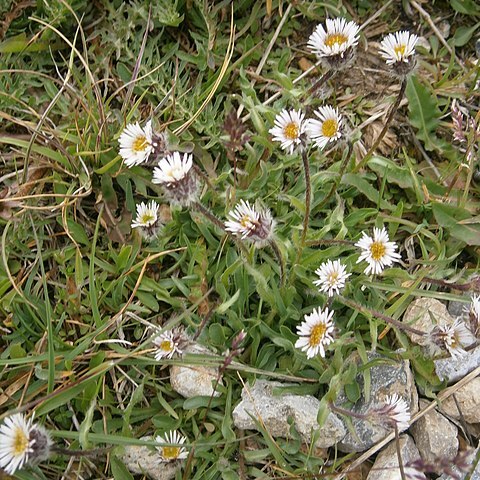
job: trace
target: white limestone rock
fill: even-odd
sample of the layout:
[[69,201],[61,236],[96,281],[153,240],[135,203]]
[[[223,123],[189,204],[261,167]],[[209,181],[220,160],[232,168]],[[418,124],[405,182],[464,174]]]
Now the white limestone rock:
[[[415,441],[417,447],[423,460],[429,463],[435,463],[436,457],[441,457],[450,460],[457,456],[459,443],[457,438],[458,432],[457,427],[444,417],[442,414],[435,410],[431,410],[411,426],[410,431]],[[422,399],[420,402],[420,409],[426,408],[430,403]]]
[[[131,445],[124,448],[124,453],[119,456],[122,461],[130,472],[137,475],[146,475],[152,480],[171,480],[175,478],[176,473],[181,467],[183,462],[179,461],[164,463],[159,453],[153,448],[145,446],[139,446]],[[153,437],[142,437],[142,440],[151,441]]]
[[[394,440],[387,445],[378,455],[371,470],[367,476],[367,480],[401,480],[401,476],[398,459],[396,444]],[[420,454],[411,437],[407,435],[403,435],[399,436],[400,452],[403,464],[414,461],[420,458]]]
[[257,422],[263,425],[266,430],[274,437],[288,438],[290,430],[289,418],[293,419],[295,427],[307,444],[315,437],[315,448],[327,448],[334,445],[343,438],[346,432],[345,428],[336,415],[330,413],[324,425],[319,427],[317,419],[320,403],[318,399],[310,395],[304,395],[284,394],[274,395],[273,389],[292,385],[273,381],[257,380],[254,386],[244,388],[242,392],[242,399],[233,412],[234,423],[237,428],[248,430],[258,430]]
[[[200,363],[192,365],[172,365],[170,368],[170,382],[173,389],[185,398],[189,398],[197,396],[219,396],[220,392],[214,389],[214,385],[218,376],[218,368],[205,366]],[[190,344],[184,349],[184,353],[207,355],[212,355],[212,352],[204,346],[197,344]]]
[[[364,379],[363,374],[358,374],[355,381],[360,388],[361,394],[360,398],[352,406],[348,401],[347,396],[342,391],[335,402],[335,406],[351,411],[355,414],[364,415],[368,412],[382,408],[385,404],[386,397],[396,394],[407,403],[411,416],[418,411],[418,395],[408,360],[400,361],[383,357],[374,352],[368,352],[368,360],[371,365],[369,369],[370,381],[370,397],[366,399],[364,391]],[[348,431],[346,436],[338,445],[339,450],[345,452],[361,452],[366,450],[382,439],[393,430],[369,420],[352,416],[350,419],[354,432]],[[353,354],[345,361],[360,363],[360,359],[357,354]]]
[[440,406],[441,411],[447,415],[457,420],[461,418],[455,400],[458,402],[459,407],[464,418],[467,423],[474,424],[480,423],[480,397],[479,393],[480,389],[480,378],[478,376],[455,392],[455,399],[451,396],[442,402]]

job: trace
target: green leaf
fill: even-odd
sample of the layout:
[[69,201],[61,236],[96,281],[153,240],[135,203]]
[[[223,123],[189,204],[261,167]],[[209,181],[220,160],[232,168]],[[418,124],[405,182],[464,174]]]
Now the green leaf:
[[110,462],[112,474],[115,480],[134,480],[134,478],[125,466],[116,456],[112,456]]
[[391,160],[384,157],[377,156],[370,159],[368,163],[369,168],[375,172],[381,178],[386,175],[387,182],[397,184],[403,189],[412,188],[412,179],[408,169],[400,166]]
[[455,206],[439,203],[433,203],[433,213],[438,224],[443,227],[449,232],[451,236],[466,243],[468,245],[480,245],[480,217],[472,218],[471,214],[466,210]]
[[156,4],[157,15],[156,16],[158,21],[164,25],[174,27],[178,27],[182,22],[184,18],[184,15],[179,15],[175,7],[177,2],[172,3],[171,1],[167,0],[162,0]]
[[94,381],[97,377],[102,375],[112,367],[112,362],[106,362],[96,368],[91,370],[89,376],[77,383],[75,383],[66,387],[62,387],[59,391],[39,405],[36,409],[36,413],[38,416],[42,416],[51,411],[59,407],[67,404],[73,399],[79,397],[81,392],[86,388],[88,384]]
[[[84,419],[81,424],[79,432],[79,442],[81,446],[85,449],[89,448],[88,434],[92,426],[93,420],[93,416],[97,404],[96,402],[96,398],[93,398],[87,411]],[[99,381],[98,386],[102,385]]]
[[126,266],[132,252],[132,246],[130,245],[126,245],[122,246],[121,250],[116,259],[116,261],[117,271],[120,272],[124,270]]
[[143,381],[133,392],[131,399],[127,407],[123,413],[123,420],[124,422],[122,430],[122,434],[126,435],[129,433],[131,426],[130,420],[133,410],[136,405],[142,401],[143,397],[144,387]]
[[463,26],[458,27],[455,32],[453,39],[454,46],[459,47],[466,45],[469,42],[473,35],[480,25],[480,23],[477,23],[471,27]]
[[430,91],[430,89],[421,84],[414,75],[408,79],[406,90],[406,94],[408,99],[409,118],[411,123],[417,130],[417,136],[424,144],[426,149],[431,151],[437,148],[436,142],[438,141],[435,135],[436,130],[439,124],[441,113],[438,107],[437,100]]
[[85,232],[85,229],[79,224],[70,219],[67,219],[66,221],[70,235],[72,236],[75,241],[79,243],[87,246],[89,245],[89,241],[88,237]]
[[51,47],[54,49],[58,49],[61,44],[58,42],[54,45],[44,41],[37,40],[33,42],[27,38],[25,32],[18,35],[7,39],[0,43],[0,53],[17,53],[25,54],[34,52],[47,51]]
[[217,313],[222,314],[226,312],[238,299],[240,294],[240,290],[237,290],[235,294],[229,299],[218,306],[217,311]]
[[358,383],[354,382],[354,383],[347,384],[344,388],[346,397],[347,397],[350,402],[355,403],[358,401],[361,396],[360,388],[359,387]]
[[383,199],[379,199],[379,194],[378,190],[371,185],[366,179],[357,174],[346,173],[342,178],[342,183],[345,184],[356,187],[358,191],[367,197],[372,203],[376,204],[380,203],[380,208],[383,209],[394,210],[395,208],[393,205]]
[[450,3],[453,9],[459,13],[470,15],[480,15],[480,7],[476,1],[472,0],[450,0]]

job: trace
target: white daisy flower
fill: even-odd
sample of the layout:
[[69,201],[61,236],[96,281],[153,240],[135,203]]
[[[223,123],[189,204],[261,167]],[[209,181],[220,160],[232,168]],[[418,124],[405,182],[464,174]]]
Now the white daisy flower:
[[408,63],[410,58],[415,54],[415,47],[418,40],[417,36],[406,31],[401,31],[393,34],[389,34],[382,40],[380,50],[380,55],[385,59],[387,64],[390,65],[400,62]]
[[173,154],[169,155],[161,160],[153,172],[153,183],[162,185],[165,193],[172,203],[187,206],[196,200],[199,186],[197,180],[193,167],[193,155],[186,153],[182,155],[178,152],[173,152]]
[[229,219],[225,223],[225,230],[232,233],[233,235],[238,236],[245,240],[245,239],[253,241],[258,246],[263,246],[273,236],[274,222],[269,209],[255,208],[247,201],[241,200],[228,215]]
[[158,443],[170,444],[173,446],[160,446],[156,447],[160,454],[162,461],[166,463],[187,458],[188,454],[187,450],[182,446],[186,441],[186,437],[180,434],[176,430],[167,433],[163,436],[157,436],[154,440]]
[[119,152],[125,163],[129,167],[141,164],[146,161],[154,149],[152,137],[153,135],[151,121],[147,121],[145,128],[140,127],[139,123],[132,124],[128,124],[122,133],[119,138],[120,152]]
[[374,413],[378,416],[379,422],[377,422],[392,427],[396,425],[399,432],[400,432],[409,428],[410,418],[411,418],[407,402],[397,394],[395,393],[391,395],[388,395],[385,399],[385,405],[377,409]]
[[30,455],[33,453],[33,447],[35,440],[30,437],[32,429],[33,418],[27,419],[21,414],[15,414],[5,418],[3,425],[0,428],[0,467],[8,474],[13,475],[15,471],[21,469],[28,463]]
[[373,238],[362,232],[362,238],[354,245],[363,250],[357,262],[358,263],[364,260],[367,261],[368,265],[364,272],[368,275],[369,273],[380,274],[386,266],[391,266],[394,262],[398,262],[401,258],[399,254],[395,252],[397,245],[395,242],[390,242],[388,234],[384,226],[382,229],[376,228],[373,229]]
[[458,358],[464,356],[467,352],[462,348],[472,344],[475,340],[472,334],[467,327],[465,323],[458,318],[453,324],[445,325],[436,325],[430,334],[435,345],[445,348],[453,358]]
[[319,279],[312,282],[319,287],[320,292],[326,292],[330,298],[335,294],[339,295],[340,289],[344,288],[346,280],[352,273],[346,273],[346,267],[338,260],[333,261],[329,260],[322,264],[315,272],[319,277]]
[[358,44],[359,36],[358,36],[360,28],[355,22],[351,21],[347,22],[344,18],[326,19],[326,31],[322,25],[318,25],[309,38],[307,45],[310,50],[319,58],[337,56],[344,57],[346,51],[352,47],[354,47]]
[[297,333],[299,337],[294,346],[306,352],[308,360],[319,354],[321,357],[325,357],[325,347],[333,342],[334,325],[332,320],[333,310],[329,312],[327,307],[323,312],[319,309],[314,309],[312,313],[304,316],[304,321],[297,328]]
[[179,344],[179,336],[175,334],[172,330],[168,330],[163,332],[154,338],[153,343],[157,348],[154,354],[157,361],[161,361],[164,357],[165,358],[171,359],[175,354],[180,355],[182,354]]
[[158,167],[153,170],[153,183],[170,185],[180,181],[186,177],[193,165],[193,158],[191,154],[185,153],[182,158],[179,152],[176,151],[159,161]]
[[318,148],[323,149],[329,142],[338,140],[341,136],[342,117],[339,113],[337,109],[327,105],[321,107],[317,110],[313,112],[320,120],[312,119],[307,120],[306,131],[309,138],[313,140],[315,144]]
[[303,135],[305,131],[305,114],[300,111],[283,109],[276,117],[274,123],[274,127],[269,130],[269,133],[273,136],[273,140],[276,141],[281,142],[281,148],[291,154],[293,153],[296,147],[300,146],[303,140],[304,140]]
[[157,223],[158,219],[158,210],[159,206],[156,202],[152,200],[149,204],[142,202],[136,206],[137,211],[137,215],[135,219],[131,225],[132,228],[145,227],[152,227]]

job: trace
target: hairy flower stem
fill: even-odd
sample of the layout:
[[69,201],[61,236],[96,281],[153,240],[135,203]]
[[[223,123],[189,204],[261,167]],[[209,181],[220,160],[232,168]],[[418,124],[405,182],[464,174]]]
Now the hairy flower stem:
[[406,477],[404,469],[403,461],[401,456],[401,452],[399,434],[398,427],[396,423],[394,424],[395,434],[395,441],[397,457],[400,471],[401,478],[402,480],[406,480]]
[[273,240],[270,240],[269,244],[273,251],[276,257],[280,267],[280,280],[281,286],[285,286],[285,262],[283,258],[282,254],[275,240],[271,239]]
[[305,176],[305,211],[303,223],[303,229],[297,253],[295,264],[299,263],[300,258],[305,242],[308,230],[310,213],[311,207],[311,188],[310,167],[306,149],[302,149],[302,158]]
[[418,330],[380,312],[359,304],[342,296],[336,297],[345,305],[364,314],[366,313],[371,315],[384,321],[389,324],[394,326],[401,330],[407,331],[420,336],[424,336],[425,332]]
[[[309,161],[306,150],[304,147],[302,150],[302,159],[305,175],[305,211],[303,223],[303,229],[300,241],[298,247],[295,261],[292,267],[294,267],[299,264],[302,252],[306,242],[306,237],[308,229],[311,206],[311,185],[310,170]],[[291,274],[289,280],[290,284],[294,282],[295,274],[294,268],[291,268]]]
[[315,240],[307,241],[305,245],[313,247],[319,246],[330,245],[343,245],[354,246],[355,242],[353,241],[346,240],[330,239],[323,239],[319,240]]
[[357,418],[363,420],[368,420],[368,415],[364,414],[357,413],[350,410],[344,409],[335,405],[331,402],[329,404],[329,408],[335,413],[346,416]]
[[379,135],[373,144],[360,162],[356,166],[353,171],[355,173],[359,171],[365,165],[379,145],[383,138],[387,132],[396,112],[405,93],[407,82],[406,77],[401,84],[400,90],[396,99],[389,112],[383,128]]
[[110,452],[113,447],[108,447],[95,449],[85,450],[76,450],[66,449],[55,445],[51,447],[51,451],[54,453],[67,456],[76,457],[92,457],[106,453]]
[[476,291],[480,291],[480,277],[478,277],[469,282],[462,284],[448,282],[440,279],[435,279],[427,277],[422,278],[422,282],[426,282],[432,284],[448,288],[452,290],[469,291],[471,290]]
[[330,199],[336,191],[340,183],[344,173],[348,165],[351,155],[353,146],[352,146],[351,142],[348,142],[347,150],[342,162],[337,179],[334,182],[329,192],[320,204],[315,208],[321,209]]
[[219,227],[222,231],[228,234],[225,229],[224,223],[199,202],[194,202],[192,205],[193,208],[204,215],[204,216],[214,224]]
[[325,83],[333,77],[336,72],[336,70],[332,69],[323,74],[308,90],[305,96],[311,96],[315,94]]

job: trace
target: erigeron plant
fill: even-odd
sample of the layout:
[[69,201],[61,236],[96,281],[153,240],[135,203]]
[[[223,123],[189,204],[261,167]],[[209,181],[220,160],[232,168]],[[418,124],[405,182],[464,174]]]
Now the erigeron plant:
[[[241,200],[227,215],[227,220],[223,223],[199,202],[199,187],[191,155],[175,152],[161,160],[153,173],[153,182],[162,185],[165,196],[171,204],[198,210],[226,233],[257,248],[271,245],[281,264],[283,278],[283,260],[274,239],[275,222],[269,209]],[[345,134],[345,120],[338,107],[326,104],[315,109],[311,118],[299,109],[283,109],[277,114],[269,131],[273,141],[280,143],[280,148],[289,155],[301,156],[305,178],[305,211],[302,234],[297,253],[297,263],[305,245],[308,232],[311,209],[311,186],[309,153],[312,146],[321,150],[343,143],[347,147],[337,180],[321,205],[322,207],[335,192],[349,162],[352,151],[352,144]],[[332,297],[338,296],[352,274],[339,260],[329,260],[317,269],[318,280],[313,282],[328,299],[328,307],[314,309],[297,328],[298,338],[294,346],[304,352],[309,360],[317,356],[324,357],[335,338],[334,311],[331,307]],[[327,70],[308,92],[311,93],[336,73],[348,67],[354,60],[356,47],[359,40],[359,26],[344,19],[326,21],[326,29],[320,24],[309,39],[308,47],[324,64]],[[416,66],[415,48],[418,38],[408,32],[398,32],[387,36],[382,42],[380,52],[392,74],[401,80],[400,91],[388,114],[384,127],[372,146],[356,168],[361,168],[368,160],[384,136],[404,95],[407,78]],[[359,249],[360,253],[357,263],[365,261],[367,265],[364,271],[365,275],[381,275],[385,269],[401,261],[397,244],[391,240],[384,226],[373,229],[373,237],[363,231],[362,238],[353,245]],[[385,422],[398,432],[407,428],[410,418],[405,401],[395,396],[385,399],[385,406],[382,410],[369,413],[371,420]],[[167,330],[154,339],[157,360],[181,354],[181,350],[172,333]],[[439,331],[437,337],[452,356],[462,354],[463,331],[459,326],[451,331]],[[410,329],[389,317],[368,309],[369,313],[399,328]],[[147,130],[142,146],[147,153],[150,143]],[[350,299],[348,306],[366,311]],[[176,447],[175,454],[187,456],[181,447]],[[184,439],[170,439],[170,443],[182,444]],[[137,220],[138,227],[142,221]]]

